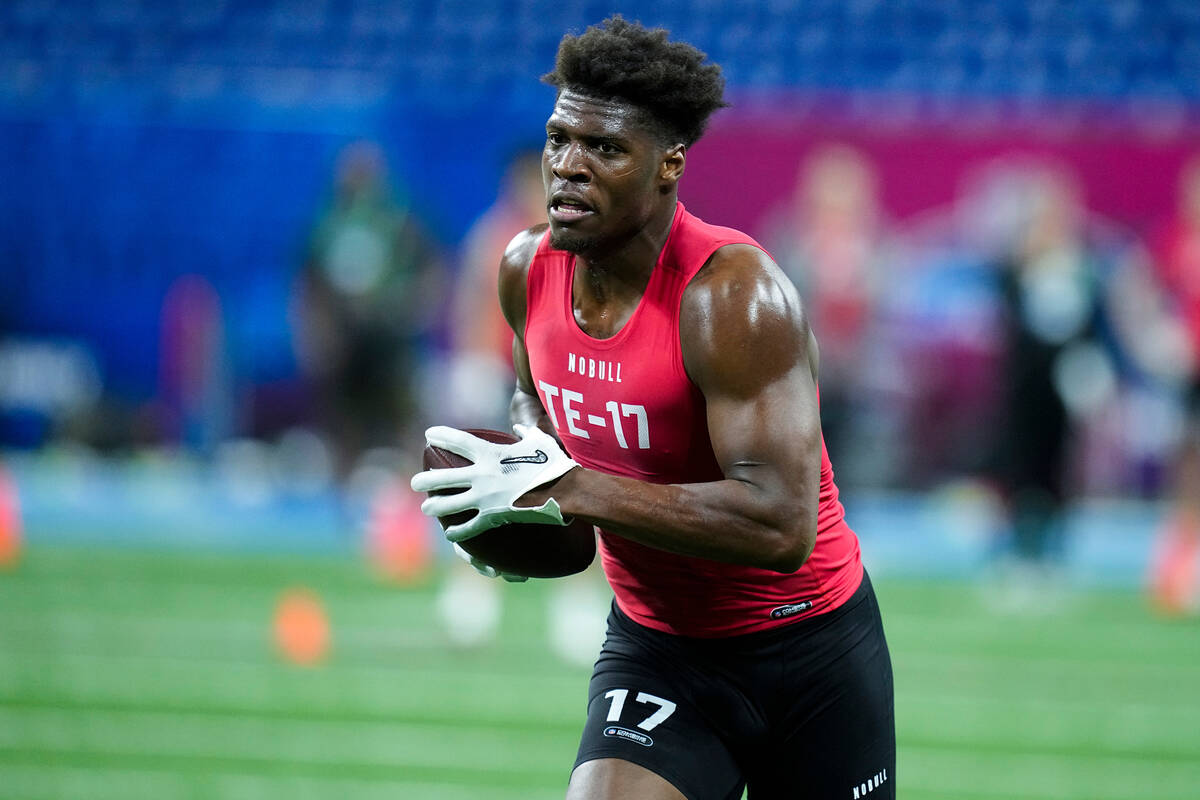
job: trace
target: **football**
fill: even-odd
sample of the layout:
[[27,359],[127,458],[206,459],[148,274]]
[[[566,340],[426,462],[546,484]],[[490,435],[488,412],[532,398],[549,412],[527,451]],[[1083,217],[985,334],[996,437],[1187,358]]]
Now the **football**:
[[[576,519],[566,526],[523,523],[514,523],[494,528],[460,543],[461,547],[473,556],[501,571],[533,578],[555,578],[577,573],[587,568],[595,557],[595,534],[592,524]],[[427,446],[424,451],[423,463],[425,470],[467,466],[468,460],[456,454],[434,446]],[[484,429],[467,429],[469,433],[495,443],[508,444],[519,440],[513,433]],[[468,511],[438,519],[443,528],[469,520],[476,512]],[[462,490],[452,489],[432,494],[452,494]]]

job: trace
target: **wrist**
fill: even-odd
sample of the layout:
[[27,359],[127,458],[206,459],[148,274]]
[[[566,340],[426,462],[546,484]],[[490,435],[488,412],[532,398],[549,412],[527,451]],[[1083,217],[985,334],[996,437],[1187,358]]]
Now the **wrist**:
[[576,465],[560,476],[528,492],[519,499],[516,504],[521,507],[539,507],[552,498],[557,503],[564,517],[570,517],[575,515],[574,506],[572,499],[576,494],[575,487],[580,476],[584,471],[583,467]]

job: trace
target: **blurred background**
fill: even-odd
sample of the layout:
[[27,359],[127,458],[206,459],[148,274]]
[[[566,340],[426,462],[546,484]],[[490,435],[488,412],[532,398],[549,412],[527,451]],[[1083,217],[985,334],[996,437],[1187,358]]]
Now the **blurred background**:
[[0,3],[0,797],[560,797],[569,773],[607,591],[597,577],[499,587],[456,567],[407,488],[430,422],[501,428],[511,380],[507,337],[493,299],[497,258],[511,235],[544,216],[537,160],[554,91],[541,83],[560,38],[618,11],[693,43],[724,67],[730,103],[691,152],[680,196],[693,214],[755,235],[801,288],[822,350],[822,422],[844,501],[880,593],[896,666],[900,795],[907,798],[1194,798],[1200,785],[1200,152],[1200,6],[1192,0],[849,0],[630,3],[446,0],[8,0]]

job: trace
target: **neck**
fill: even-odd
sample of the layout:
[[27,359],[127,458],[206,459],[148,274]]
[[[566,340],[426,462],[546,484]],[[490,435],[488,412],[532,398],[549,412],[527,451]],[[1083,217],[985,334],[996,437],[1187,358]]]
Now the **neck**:
[[630,290],[639,295],[645,287],[669,236],[676,211],[676,198],[672,193],[669,204],[665,204],[662,210],[654,215],[644,227],[631,237],[611,247],[600,247],[577,255],[576,262],[576,272],[587,276],[586,285],[603,302],[611,293],[623,293]]

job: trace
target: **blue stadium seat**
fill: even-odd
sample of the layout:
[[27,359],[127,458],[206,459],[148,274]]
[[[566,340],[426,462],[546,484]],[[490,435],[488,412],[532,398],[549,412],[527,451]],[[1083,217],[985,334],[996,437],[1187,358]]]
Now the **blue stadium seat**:
[[[1190,0],[1125,0],[1088,4],[1008,0],[974,3],[959,0],[812,0],[803,4],[780,0],[730,4],[724,0],[672,0],[649,7],[627,3],[626,13],[674,29],[724,63],[733,85],[744,79],[755,86],[917,90],[923,75],[933,78],[940,91],[1118,98],[1141,87],[1158,95],[1195,96],[1200,4]],[[229,68],[281,67],[388,71],[402,88],[405,76],[418,73],[435,80],[450,73],[429,67],[449,47],[464,53],[487,53],[470,72],[458,74],[454,85],[494,85],[503,80],[519,95],[522,68],[543,69],[562,30],[580,28],[622,5],[583,0],[510,0],[491,5],[480,0],[248,0],[232,6],[116,0],[15,1],[0,4],[0,58],[41,62],[24,71],[53,75],[60,83],[120,69],[125,60],[162,68],[151,72],[151,85],[175,63],[190,63]],[[452,86],[422,86],[416,92],[452,101]],[[6,86],[8,103],[24,95]],[[78,65],[64,71],[44,66]]]

